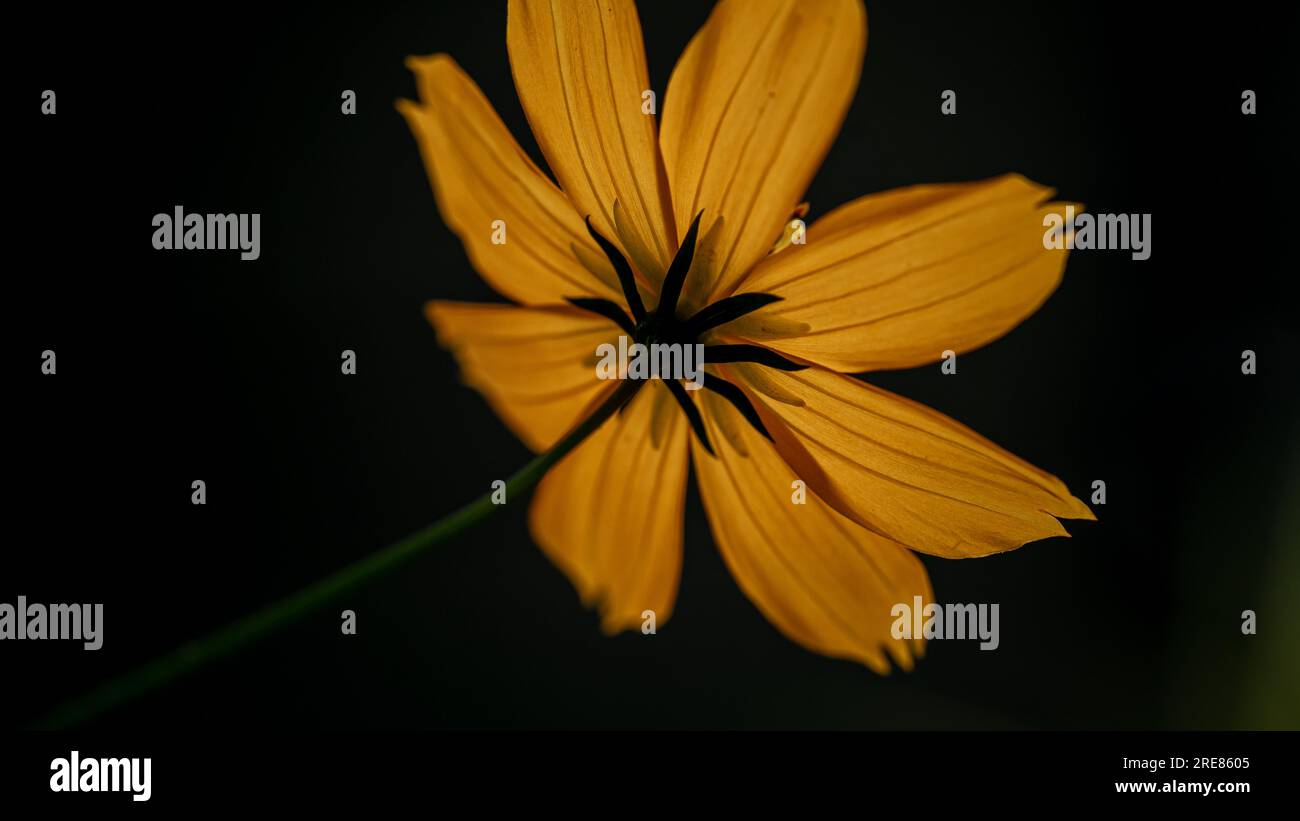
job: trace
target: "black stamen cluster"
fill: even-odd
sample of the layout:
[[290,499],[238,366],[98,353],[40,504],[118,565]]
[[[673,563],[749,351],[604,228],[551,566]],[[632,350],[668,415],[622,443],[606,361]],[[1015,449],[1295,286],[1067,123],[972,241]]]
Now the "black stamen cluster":
[[[704,333],[779,300],[774,294],[747,293],[724,298],[703,308],[687,319],[677,319],[676,308],[695,255],[702,212],[694,219],[664,277],[659,302],[654,311],[646,311],[630,264],[618,248],[593,228],[589,216],[586,220],[588,231],[614,267],[627,305],[627,312],[614,301],[596,298],[568,298],[571,304],[609,319],[616,324],[637,344],[695,344]],[[705,346],[705,361],[715,363],[752,363],[787,371],[801,370],[805,367],[761,346],[742,344],[714,344]],[[751,402],[739,387],[715,376],[704,381],[703,386],[726,399],[765,437],[772,439]],[[714,454],[699,410],[677,379],[663,379],[664,383],[678,402],[705,449]]]

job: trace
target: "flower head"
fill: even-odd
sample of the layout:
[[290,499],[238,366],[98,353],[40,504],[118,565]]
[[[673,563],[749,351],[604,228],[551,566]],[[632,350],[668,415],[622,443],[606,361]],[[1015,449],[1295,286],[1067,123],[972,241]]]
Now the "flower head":
[[558,187],[522,151],[478,88],[446,54],[410,59],[421,99],[398,104],[419,142],[441,212],[488,283],[515,304],[429,303],[427,314],[467,379],[531,449],[549,448],[615,389],[593,369],[593,351],[619,337],[705,343],[708,378],[695,394],[670,379],[649,379],[630,402],[543,478],[530,512],[531,533],[613,632],[639,625],[647,609],[663,624],[672,610],[680,572],[687,465],[693,463],[715,541],[741,588],[780,631],[811,650],[859,661],[878,671],[911,666],[922,643],[890,636],[892,604],[932,598],[926,571],[912,551],[950,558],[979,557],[1066,532],[1058,519],[1094,517],[1060,482],[939,413],[845,374],[915,366],[981,346],[1011,330],[1043,302],[1060,281],[1066,252],[1043,248],[1041,224],[1052,192],[1015,174],[975,183],[919,186],[867,196],[836,209],[807,227],[806,242],[791,242],[790,222],[854,95],[865,49],[867,19],[860,0],[721,0],[679,60],[668,85],[661,127],[644,93],[649,87],[639,22],[633,0],[511,1],[508,14],[508,51],[521,103]]

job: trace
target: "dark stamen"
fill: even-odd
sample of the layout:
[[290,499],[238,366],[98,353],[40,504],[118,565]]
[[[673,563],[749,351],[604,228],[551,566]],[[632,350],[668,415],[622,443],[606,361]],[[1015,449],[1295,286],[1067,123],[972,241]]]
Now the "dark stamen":
[[713,376],[705,381],[704,387],[716,393],[729,401],[754,428],[771,442],[772,438],[766,429],[753,405],[741,389],[728,381]]
[[630,336],[635,333],[635,325],[623,310],[617,304],[610,300],[595,298],[571,298],[565,297],[566,301],[578,308],[591,312],[611,320]]
[[[701,334],[780,300],[778,296],[762,293],[747,293],[730,296],[705,307],[683,322],[676,318],[677,306],[696,254],[703,211],[696,214],[661,283],[658,305],[653,313],[647,313],[635,280],[631,264],[618,248],[594,229],[589,215],[585,219],[587,229],[616,271],[631,317],[615,302],[607,299],[584,297],[566,298],[571,305],[611,320],[635,342],[648,346],[659,344],[695,344]],[[718,363],[752,363],[785,371],[798,371],[806,367],[762,346],[747,344],[719,344],[705,347],[707,360]],[[736,385],[716,377],[710,377],[703,385],[728,401],[764,438],[772,439],[748,396]],[[715,455],[699,408],[680,381],[670,378],[661,378],[682,410],[704,449],[711,455]]]
[[597,232],[592,226],[589,214],[585,219],[589,233],[610,261],[616,272],[626,300],[634,318],[637,323],[641,322],[646,316],[646,311],[636,284],[634,275],[629,262],[616,247]]
[[754,363],[785,371],[800,371],[809,366],[789,360],[772,350],[756,345],[746,344],[718,344],[705,346],[705,361],[712,363]]
[[685,388],[676,379],[664,379],[663,381],[682,409],[705,450],[711,455],[715,455],[709,440],[700,411],[696,405],[689,397]]
[[780,300],[778,296],[761,293],[746,293],[725,298],[705,307],[684,323],[684,335],[693,339],[703,332],[731,321]]
[[693,220],[686,235],[663,280],[660,298],[656,312],[663,317],[670,317],[674,315],[681,291],[692,264],[695,253],[700,222],[704,211],[700,211]]

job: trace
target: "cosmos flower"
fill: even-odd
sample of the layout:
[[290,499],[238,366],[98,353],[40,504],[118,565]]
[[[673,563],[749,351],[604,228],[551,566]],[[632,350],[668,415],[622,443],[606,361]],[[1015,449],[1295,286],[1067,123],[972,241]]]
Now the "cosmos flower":
[[663,624],[672,612],[680,574],[688,466],[692,463],[713,536],[738,585],[781,632],[812,651],[860,662],[879,672],[911,667],[922,643],[890,636],[892,605],[933,596],[917,552],[945,558],[980,557],[1067,532],[1058,520],[1094,517],[1063,483],[935,411],[848,375],[917,366],[978,347],[1007,333],[1044,302],[1061,278],[1067,252],[1043,248],[1042,225],[1053,192],[1014,174],[975,183],[922,185],[864,197],[837,208],[807,227],[805,242],[792,241],[803,195],[853,100],[865,49],[866,16],[860,0],[721,0],[678,60],[664,98],[662,124],[654,114],[638,16],[632,0],[510,1],[506,38],[515,87],[555,183],[528,158],[473,81],[445,54],[409,59],[421,100],[398,103],[418,141],[441,213],[486,281],[514,304],[429,303],[426,314],[471,384],[530,448],[544,452],[606,400],[619,384],[596,378],[593,351],[621,336],[705,343],[705,389],[690,393],[671,380],[645,379],[626,404],[542,478],[529,512],[531,534],[612,632],[639,626],[647,609]]

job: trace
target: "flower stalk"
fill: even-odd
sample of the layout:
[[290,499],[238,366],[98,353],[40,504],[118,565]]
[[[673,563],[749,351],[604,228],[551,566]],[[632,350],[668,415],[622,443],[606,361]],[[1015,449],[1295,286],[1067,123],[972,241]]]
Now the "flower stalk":
[[[157,689],[232,654],[296,622],[344,594],[383,575],[434,546],[450,540],[491,515],[500,505],[492,503],[491,491],[428,526],[304,588],[210,634],[185,645],[60,706],[35,725],[35,729],[59,729],[75,726]],[[554,446],[534,458],[506,481],[507,500],[528,491],[557,463],[627,403],[643,383],[626,379],[588,416]]]

